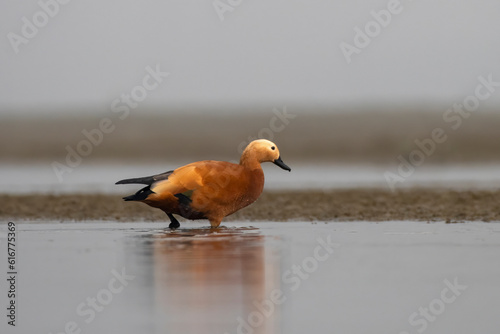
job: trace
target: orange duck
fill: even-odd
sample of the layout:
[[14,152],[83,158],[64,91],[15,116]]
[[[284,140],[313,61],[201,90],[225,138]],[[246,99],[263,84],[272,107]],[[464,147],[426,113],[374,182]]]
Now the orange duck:
[[238,164],[227,162],[210,160],[195,162],[165,173],[152,176],[121,180],[115,184],[143,184],[148,185],[136,193],[123,198],[126,201],[139,201],[164,211],[168,216],[171,222],[169,226],[173,230],[181,225],[173,215],[176,214],[191,220],[202,219],[209,219],[212,228],[218,227],[223,218],[253,203],[261,194],[264,184],[264,175],[261,166],[261,162],[272,162],[285,170],[292,171],[281,159],[279,151],[276,145],[269,140],[260,139],[251,142],[245,149]]

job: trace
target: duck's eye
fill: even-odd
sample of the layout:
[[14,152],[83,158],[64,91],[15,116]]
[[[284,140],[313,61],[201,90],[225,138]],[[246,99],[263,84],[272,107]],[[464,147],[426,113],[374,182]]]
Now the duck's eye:
[[274,150],[275,150],[275,146],[272,146],[271,149]]

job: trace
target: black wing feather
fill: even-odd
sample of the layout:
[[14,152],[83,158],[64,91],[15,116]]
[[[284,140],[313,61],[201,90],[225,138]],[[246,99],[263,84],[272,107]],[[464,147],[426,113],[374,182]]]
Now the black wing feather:
[[165,172],[164,173],[146,177],[134,178],[121,180],[115,183],[115,184],[119,185],[120,184],[141,184],[150,185],[157,181],[168,179],[168,178],[173,172],[173,170]]

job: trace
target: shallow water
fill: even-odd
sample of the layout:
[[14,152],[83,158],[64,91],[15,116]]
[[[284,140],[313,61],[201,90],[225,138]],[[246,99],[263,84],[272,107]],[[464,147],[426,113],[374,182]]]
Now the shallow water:
[[[168,164],[138,164],[83,164],[62,175],[60,181],[49,164],[0,164],[0,193],[22,194],[31,193],[114,193],[124,194],[128,192],[137,190],[137,185],[127,185],[115,186],[115,182],[121,179],[140,176],[154,175],[180,166],[184,163]],[[266,180],[265,189],[285,190],[290,189],[330,189],[372,187],[390,189],[383,173],[387,172],[398,173],[397,165],[391,166],[312,164],[290,164],[293,172],[289,173],[271,164],[263,164]],[[500,189],[500,165],[462,165],[444,166],[424,165],[416,168],[413,174],[397,184],[398,188],[411,187],[434,187],[478,189]]]
[[[498,255],[500,250],[500,224],[471,222],[463,224],[400,222],[300,223],[227,223],[227,228],[211,230],[199,223],[183,224],[184,228],[174,232],[166,231],[164,223],[122,223],[108,222],[64,223],[49,222],[45,223],[18,223],[17,261],[18,271],[17,325],[14,331],[2,318],[1,333],[59,333],[74,325],[85,333],[316,333],[415,333],[425,325],[425,333],[492,333],[497,331],[497,314],[500,295]],[[443,292],[455,279],[460,287],[456,295],[449,289]],[[2,224],[0,238],[3,249],[6,241],[6,225]],[[5,305],[6,280],[2,278],[0,287]],[[1,267],[6,268],[6,255],[2,250]],[[429,309],[428,319],[417,313]],[[132,276],[118,279],[123,274]]]

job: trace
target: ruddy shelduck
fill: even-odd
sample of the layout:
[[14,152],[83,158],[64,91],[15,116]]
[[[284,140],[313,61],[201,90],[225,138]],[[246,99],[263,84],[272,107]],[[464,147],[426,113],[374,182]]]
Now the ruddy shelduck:
[[164,211],[171,221],[169,228],[174,229],[180,227],[180,222],[172,215],[176,214],[191,220],[208,219],[213,228],[218,227],[223,218],[253,203],[261,194],[264,184],[264,174],[260,164],[264,162],[272,162],[285,170],[292,171],[282,160],[277,146],[269,140],[259,139],[251,142],[242,153],[239,164],[221,161],[210,160],[195,162],[161,174],[145,177],[121,180],[115,184],[143,184],[148,185],[136,193],[123,198],[126,201],[139,201]]

